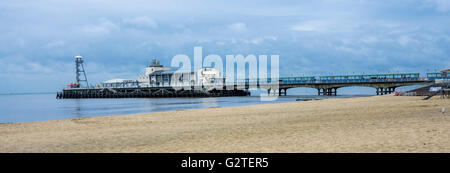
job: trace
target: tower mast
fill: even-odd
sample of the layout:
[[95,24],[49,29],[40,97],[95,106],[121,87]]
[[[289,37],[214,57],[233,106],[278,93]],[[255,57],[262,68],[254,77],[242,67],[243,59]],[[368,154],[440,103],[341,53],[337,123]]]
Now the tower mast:
[[81,86],[81,82],[85,82],[86,83],[86,87],[89,88],[88,80],[87,79],[83,64],[83,57],[81,56],[75,56],[76,72],[76,82],[80,84],[80,88]]

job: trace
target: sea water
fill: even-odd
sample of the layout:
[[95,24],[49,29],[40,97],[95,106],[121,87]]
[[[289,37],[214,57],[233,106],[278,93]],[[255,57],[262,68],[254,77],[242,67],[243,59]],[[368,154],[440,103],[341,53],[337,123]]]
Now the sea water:
[[276,98],[271,101],[262,101],[259,96],[223,97],[191,98],[129,98],[107,99],[56,99],[56,94],[5,94],[0,96],[0,123],[8,123],[27,122],[76,118],[98,116],[131,114],[142,113],[161,112],[188,109],[196,109],[212,107],[226,107],[287,102],[292,102],[298,99],[319,99],[349,97],[355,97],[355,95],[337,96],[330,97],[328,96],[321,96],[307,95],[303,96],[295,95],[281,96]]

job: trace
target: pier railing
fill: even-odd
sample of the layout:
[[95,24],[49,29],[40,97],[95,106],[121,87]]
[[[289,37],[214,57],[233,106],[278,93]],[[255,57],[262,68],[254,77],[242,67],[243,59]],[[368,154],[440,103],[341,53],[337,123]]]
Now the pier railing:
[[301,79],[299,80],[295,78],[287,79],[280,78],[274,79],[269,79],[267,83],[267,81],[253,80],[248,79],[242,80],[238,80],[235,84],[242,85],[256,85],[268,83],[272,83],[270,82],[278,80],[278,84],[280,85],[287,84],[317,84],[338,83],[372,83],[393,82],[401,82],[422,81],[431,81],[431,79],[424,78],[420,78],[416,77],[417,78],[397,78],[375,79],[336,79],[322,80],[318,80],[314,79],[306,80]]
[[[179,85],[181,84],[174,85],[170,85],[166,84],[162,85],[155,85],[155,84],[145,87],[163,87],[186,88],[209,88],[213,87],[217,88],[221,86],[234,86],[232,85],[241,86],[252,86],[269,85],[302,84],[334,84],[338,83],[341,84],[352,83],[356,84],[373,83],[383,83],[394,82],[399,83],[403,82],[426,81],[431,82],[435,80],[439,80],[443,79],[446,80],[450,79],[450,77],[422,77],[394,78],[387,78],[365,79],[317,79],[313,77],[283,77],[281,78],[275,78],[253,79],[238,79],[233,82],[227,82],[218,84],[202,85]],[[137,85],[116,85],[112,88],[145,88],[144,87]],[[91,89],[111,88],[112,87],[99,86]],[[82,88],[66,88],[76,90]]]

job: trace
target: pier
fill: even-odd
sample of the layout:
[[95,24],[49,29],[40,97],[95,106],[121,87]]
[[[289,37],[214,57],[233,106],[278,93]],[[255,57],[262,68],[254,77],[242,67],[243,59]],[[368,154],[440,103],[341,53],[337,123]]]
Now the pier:
[[250,95],[250,92],[246,90],[219,90],[213,89],[208,91],[206,90],[199,90],[193,89],[185,90],[183,89],[177,90],[172,87],[129,87],[127,88],[69,88],[65,89],[64,88],[62,92],[58,92],[56,98],[59,99],[67,99],[90,98],[153,98],[176,97],[215,97],[238,96],[246,96]]
[[[381,95],[390,94],[394,92],[397,87],[412,85],[423,84],[429,84],[433,83],[436,78],[426,77],[419,77],[419,73],[399,73],[397,74],[383,74],[361,75],[350,75],[330,76],[308,77],[288,77],[280,78],[278,87],[272,88],[269,86],[260,85],[257,83],[256,85],[262,88],[267,88],[268,92],[269,93],[281,95],[287,95],[287,90],[291,88],[305,87],[317,89],[317,95],[333,96],[337,95],[338,88],[355,86],[364,87],[371,87],[376,89],[376,94]],[[252,85],[249,79],[246,79],[245,84],[250,86]]]
[[71,83],[55,96],[57,99],[88,98],[141,98],[164,97],[213,97],[236,96],[246,96],[250,95],[249,89],[258,89],[267,90],[268,95],[287,96],[287,90],[291,88],[305,87],[317,89],[317,95],[332,96],[336,96],[339,88],[354,86],[376,88],[376,95],[384,95],[393,93],[397,87],[421,84],[432,84],[436,81],[450,80],[449,69],[433,73],[429,73],[421,77],[419,73],[409,73],[346,75],[328,76],[292,77],[264,78],[230,79],[220,75],[219,70],[212,68],[201,68],[196,71],[174,70],[168,67],[164,67],[158,60],[153,59],[150,65],[145,68],[145,74],[138,77],[138,80],[120,79],[113,79],[101,83],[101,85],[93,86],[89,86],[83,64],[83,57],[79,56],[75,56],[76,74],[76,83]]
[[314,77],[315,76],[307,77],[282,77],[278,79],[266,79],[270,81],[278,80],[278,85],[269,84],[265,84],[265,78],[261,84],[260,79],[250,79],[238,80],[238,85],[245,85],[245,88],[257,88],[266,89],[268,94],[276,95],[280,96],[287,95],[287,90],[291,88],[297,88],[302,87],[313,88],[317,90],[317,95],[332,96],[336,96],[338,88],[355,86],[364,87],[371,87],[376,89],[376,95],[383,95],[394,93],[396,88],[404,86],[423,84],[429,85],[433,84],[438,80],[450,80],[450,75],[444,73],[427,73],[425,77],[420,77],[420,73],[407,73],[385,74],[357,75],[322,76]]
[[376,88],[376,95],[383,95],[393,93],[397,87],[421,84],[433,84],[436,79],[450,79],[450,76],[438,77],[419,77],[419,73],[404,73],[400,74],[386,74],[364,75],[332,76],[306,77],[285,77],[273,79],[272,78],[258,79],[248,79],[238,80],[233,84],[228,83],[224,80],[220,85],[210,86],[209,87],[193,85],[180,89],[180,86],[172,86],[168,85],[162,86],[151,86],[147,87],[131,86],[131,88],[127,82],[113,87],[85,88],[66,88],[56,94],[58,99],[75,98],[147,98],[170,97],[213,97],[236,96],[246,96],[250,95],[249,89],[263,89],[267,90],[268,95],[279,95],[277,96],[287,95],[287,90],[291,88],[305,87],[317,89],[317,94],[327,96],[335,96],[339,88],[352,86],[371,87]]

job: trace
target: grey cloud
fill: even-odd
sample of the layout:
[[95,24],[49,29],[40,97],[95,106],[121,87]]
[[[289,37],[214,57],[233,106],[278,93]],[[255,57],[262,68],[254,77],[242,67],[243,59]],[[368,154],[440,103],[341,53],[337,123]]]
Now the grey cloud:
[[[446,8],[446,1],[421,1],[417,0],[399,1],[338,1],[334,0],[288,1],[247,1],[243,2],[231,1],[155,1],[111,2],[106,0],[94,1],[85,0],[77,1],[5,1],[0,2],[0,67],[4,80],[11,86],[22,84],[22,78],[38,83],[38,79],[46,80],[46,85],[32,84],[28,87],[35,87],[41,90],[56,90],[62,85],[73,80],[73,56],[80,54],[86,58],[88,78],[94,82],[115,78],[134,78],[152,58],[159,58],[163,64],[169,64],[171,58],[177,54],[186,54],[192,56],[193,46],[202,46],[205,54],[217,54],[223,57],[228,54],[280,54],[282,75],[299,74],[381,72],[397,70],[402,71],[420,71],[429,67],[439,67],[448,66],[450,25]],[[15,90],[14,86],[7,88],[0,86],[0,90]],[[427,4],[419,9],[420,4]]]
[[140,17],[128,18],[123,20],[124,24],[127,26],[135,27],[140,28],[157,28],[158,26],[158,25],[152,18],[145,16],[138,16]]

